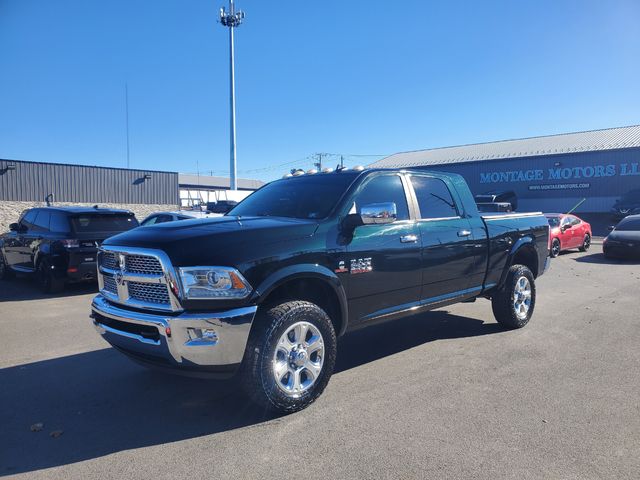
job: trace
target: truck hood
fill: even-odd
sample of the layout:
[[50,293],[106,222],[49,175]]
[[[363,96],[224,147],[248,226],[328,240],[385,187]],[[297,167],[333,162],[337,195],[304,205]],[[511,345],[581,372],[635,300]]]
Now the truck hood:
[[176,221],[145,227],[139,227],[107,239],[103,245],[157,249],[166,252],[175,266],[200,265],[232,265],[275,254],[277,250],[276,246],[312,236],[318,225],[318,221],[278,217],[249,217],[223,216],[213,218]]

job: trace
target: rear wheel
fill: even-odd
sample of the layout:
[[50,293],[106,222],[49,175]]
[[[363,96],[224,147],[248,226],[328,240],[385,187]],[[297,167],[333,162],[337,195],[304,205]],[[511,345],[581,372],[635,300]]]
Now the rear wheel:
[[271,308],[258,318],[248,343],[243,364],[241,381],[245,390],[257,404],[264,408],[283,413],[290,413],[304,409],[320,396],[332,375],[336,356],[336,338],[332,323],[326,312],[316,305],[305,301],[290,301]]
[[590,248],[591,242],[591,236],[588,234],[586,234],[583,240],[583,243],[581,247],[579,247],[579,249],[581,252],[585,252]]
[[556,258],[559,254],[561,250],[561,246],[560,241],[557,237],[552,240],[551,246],[550,255],[552,258]]
[[41,289],[45,293],[57,293],[63,290],[64,286],[64,281],[55,277],[48,260],[43,260],[39,262],[36,275],[37,275],[37,281]]
[[524,327],[529,321],[534,311],[536,296],[535,282],[533,274],[528,267],[521,265],[515,265],[510,268],[504,285],[492,298],[492,309],[495,317],[499,324],[508,329],[515,329]]

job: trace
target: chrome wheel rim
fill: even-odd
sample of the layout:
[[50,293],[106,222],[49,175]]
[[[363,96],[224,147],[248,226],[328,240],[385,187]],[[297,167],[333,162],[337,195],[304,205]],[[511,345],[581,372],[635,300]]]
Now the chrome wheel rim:
[[552,252],[554,256],[557,256],[560,252],[560,243],[557,239],[553,241],[552,246]]
[[529,281],[526,277],[522,276],[517,280],[514,292],[514,298],[513,303],[516,316],[520,319],[525,319],[529,312],[531,304],[532,294],[531,285]]
[[589,235],[586,235],[584,241],[583,247],[586,251],[590,246],[590,243],[591,239]]
[[308,322],[302,321],[291,325],[282,335],[278,341],[272,361],[272,371],[276,384],[287,396],[298,397],[312,387],[320,376],[324,361],[324,344],[322,335],[317,327]]

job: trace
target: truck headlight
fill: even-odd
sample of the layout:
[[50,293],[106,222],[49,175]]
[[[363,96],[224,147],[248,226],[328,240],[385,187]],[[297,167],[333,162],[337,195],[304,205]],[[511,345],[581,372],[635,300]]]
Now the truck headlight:
[[200,266],[196,267],[182,267],[178,269],[182,284],[185,297],[189,299],[214,299],[218,298],[231,299],[237,299],[244,298],[249,295],[251,291],[251,287],[241,274],[236,269],[227,267],[213,267]]

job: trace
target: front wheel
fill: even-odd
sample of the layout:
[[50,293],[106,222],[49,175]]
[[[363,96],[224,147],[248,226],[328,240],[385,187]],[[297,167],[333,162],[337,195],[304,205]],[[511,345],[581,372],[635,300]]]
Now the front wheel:
[[551,258],[555,258],[560,254],[561,248],[561,244],[559,239],[555,237],[552,241],[551,245],[550,254]]
[[324,310],[314,304],[304,301],[290,301],[270,308],[256,319],[256,324],[248,342],[240,380],[245,390],[256,403],[264,408],[282,413],[290,413],[304,409],[319,397],[328,383],[334,368],[337,349],[336,335],[331,320]]
[[533,274],[528,267],[521,265],[515,265],[510,268],[503,286],[492,298],[492,309],[497,322],[504,327],[510,329],[515,329],[524,327],[529,321],[534,311],[536,296],[535,282]]
[[581,247],[579,247],[579,249],[581,252],[585,252],[590,248],[591,240],[591,236],[588,234],[586,234],[583,240],[583,243]]

